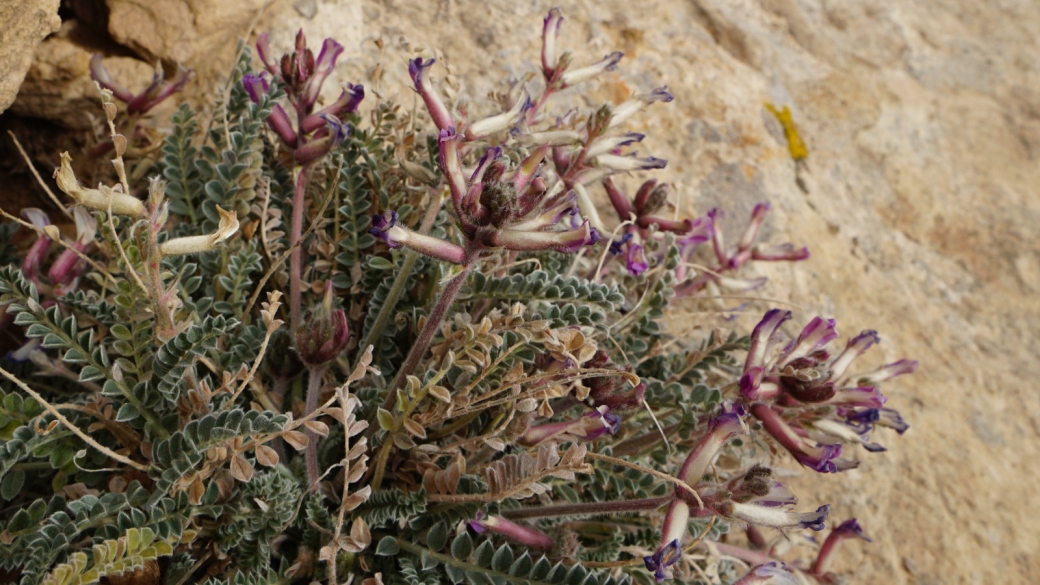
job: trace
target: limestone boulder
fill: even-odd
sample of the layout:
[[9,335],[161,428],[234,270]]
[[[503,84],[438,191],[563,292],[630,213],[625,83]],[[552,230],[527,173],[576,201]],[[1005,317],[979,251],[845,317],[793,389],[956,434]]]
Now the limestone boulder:
[[50,34],[57,31],[61,23],[58,13],[60,0],[21,0],[0,3],[0,83],[0,112],[6,110],[14,100],[20,86],[32,63],[34,54],[39,43]]

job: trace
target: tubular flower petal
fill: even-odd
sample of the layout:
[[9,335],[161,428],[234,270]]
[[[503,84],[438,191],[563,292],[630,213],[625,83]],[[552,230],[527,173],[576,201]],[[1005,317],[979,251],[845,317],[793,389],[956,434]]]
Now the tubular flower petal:
[[822,530],[825,526],[825,520],[829,512],[830,506],[825,504],[813,512],[801,513],[792,512],[782,508],[755,505],[729,501],[716,507],[717,511],[729,517],[759,526],[765,526],[779,529],[806,528],[816,531]]
[[880,341],[876,331],[872,330],[867,330],[849,341],[846,348],[830,365],[831,378],[835,380],[840,380],[850,364],[871,347]]
[[779,562],[771,562],[765,564],[756,566],[746,575],[732,584],[735,585],[802,585],[802,582],[794,574],[787,570],[786,565]]
[[458,212],[464,207],[463,200],[468,190],[466,181],[458,154],[458,145],[459,137],[452,126],[448,128],[440,130],[438,139],[439,157],[439,164],[448,182],[452,196],[453,204]]
[[372,216],[372,227],[367,231],[372,235],[381,240],[391,248],[403,245],[422,253],[435,258],[456,264],[465,264],[467,257],[465,249],[455,244],[429,236],[414,232],[405,227],[398,224],[398,213],[392,209],[383,214]]
[[90,58],[89,67],[92,79],[101,85],[101,87],[112,92],[113,96],[125,103],[129,103],[134,97],[130,91],[119,84],[113,79],[103,63],[103,57],[101,53],[96,53]]
[[504,229],[492,235],[490,245],[521,251],[553,250],[566,253],[572,253],[584,246],[594,245],[599,239],[598,231],[590,226],[589,221],[585,220],[578,228],[566,231],[546,232],[535,232]]
[[682,465],[678,477],[687,484],[692,486],[700,482],[708,467],[725,444],[735,436],[746,432],[746,428],[738,413],[726,413],[713,418],[709,424],[708,431],[691,451]]
[[601,155],[611,153],[618,149],[641,141],[645,138],[645,134],[631,132],[616,136],[598,138],[587,150],[585,155],[589,158],[594,158]]
[[655,579],[659,584],[669,578],[667,569],[678,562],[682,556],[680,541],[686,533],[689,516],[689,506],[681,500],[676,499],[671,503],[662,528],[661,544],[656,552],[652,555],[644,557],[644,563],[647,569],[655,575]]
[[820,549],[817,557],[812,567],[812,572],[818,575],[825,573],[829,565],[834,552],[839,542],[852,538],[858,538],[868,542],[874,542],[864,532],[856,519],[852,518],[842,523],[831,531],[824,543]]
[[413,81],[416,90],[420,93],[435,124],[442,131],[455,126],[451,116],[449,112],[432,86],[431,82],[426,78],[426,70],[434,64],[436,60],[432,59],[425,61],[421,57],[409,60],[409,73]]
[[479,533],[489,531],[500,535],[512,541],[522,545],[544,551],[550,551],[553,546],[552,540],[546,535],[534,529],[517,524],[499,516],[485,516],[478,512],[477,519],[468,522],[469,527]]
[[606,71],[611,71],[615,69],[617,64],[623,57],[623,52],[613,52],[594,64],[582,68],[565,71],[560,78],[562,87],[570,87],[591,79]]
[[269,84],[266,79],[266,72],[262,72],[258,74],[247,74],[243,76],[242,81],[244,87],[252,102],[259,103],[263,95],[267,94],[269,90]]
[[552,8],[543,21],[543,38],[541,59],[542,63],[543,74],[547,80],[554,76],[556,67],[558,63],[557,46],[559,31],[563,18],[559,8]]
[[656,102],[669,102],[673,100],[673,96],[668,91],[667,86],[664,86],[646,94],[642,94],[623,103],[613,109],[608,128],[614,128],[622,124],[647,106]]
[[173,94],[179,92],[192,79],[194,72],[178,65],[174,77],[169,82],[165,80],[162,66],[157,63],[153,81],[146,90],[132,99],[127,105],[128,113],[133,114],[145,113]]
[[588,440],[593,440],[605,434],[615,434],[620,427],[621,417],[610,412],[609,406],[601,406],[596,409],[583,415],[577,419],[544,424],[531,428],[517,441],[525,445],[536,445],[547,440],[571,440],[576,437]]
[[626,267],[629,273],[633,276],[638,276],[648,269],[649,265],[641,245],[631,243],[628,247],[628,252],[626,256]]
[[600,167],[622,172],[665,168],[667,165],[667,161],[663,159],[653,157],[649,157],[642,159],[631,156],[625,156],[610,154],[603,154],[595,157],[595,164]]
[[[45,233],[39,236],[33,244],[23,260],[22,271],[26,278],[35,281],[41,264],[46,257],[52,241]],[[42,229],[51,225],[48,217],[45,212],[37,208],[27,208],[22,210],[22,216],[36,227]],[[7,307],[0,307],[1,310]]]
[[75,207],[73,213],[77,228],[77,237],[71,248],[63,251],[52,265],[48,273],[48,277],[53,287],[64,290],[79,277],[83,270],[83,263],[77,252],[81,254],[86,251],[93,242],[97,231],[97,222],[93,215],[82,207]]
[[319,96],[321,88],[327,78],[332,72],[338,58],[344,50],[343,46],[331,38],[326,38],[324,42],[314,65],[313,73],[309,76],[299,101],[299,105],[303,111],[310,111]]
[[277,60],[273,59],[270,49],[269,42],[269,34],[265,31],[259,35],[256,44],[257,53],[258,57],[264,65],[267,70],[273,75],[278,75],[279,69]]
[[916,360],[908,360],[904,359],[884,366],[871,372],[857,375],[851,377],[857,384],[864,385],[873,385],[900,375],[912,373],[916,370],[919,364]]
[[856,442],[862,444],[868,451],[875,452],[882,452],[887,450],[884,447],[876,443],[869,442],[868,438],[865,433],[861,433],[851,426],[844,423],[828,419],[823,419],[812,422],[812,424],[815,429],[832,437],[849,442]]
[[778,309],[772,309],[765,314],[763,318],[756,326],[752,334],[745,366],[745,371],[755,367],[761,367],[765,365],[766,354],[771,341],[783,323],[791,319],[792,312]]
[[286,145],[291,149],[297,148],[298,144],[298,138],[296,133],[293,129],[288,115],[281,105],[274,104],[270,115],[267,120],[268,125],[275,131]]
[[795,248],[793,244],[788,243],[771,246],[755,246],[752,250],[751,259],[762,261],[801,261],[810,258],[810,252],[808,247]]
[[752,246],[757,238],[757,235],[763,221],[770,208],[770,204],[767,202],[756,204],[753,209],[751,219],[746,227],[738,246],[739,250],[747,250]]
[[522,119],[524,113],[533,106],[526,88],[524,88],[513,107],[509,111],[474,122],[465,130],[466,137],[471,140],[505,130],[510,129]]
[[768,405],[759,403],[751,407],[751,414],[762,423],[767,432],[771,435],[802,464],[822,473],[833,473],[838,471],[837,467],[833,460],[839,457],[841,453],[841,444],[811,446],[796,432]]
[[797,339],[783,353],[777,361],[777,366],[782,367],[797,357],[806,355],[827,344],[838,336],[835,327],[835,320],[822,318],[817,316],[807,324]]

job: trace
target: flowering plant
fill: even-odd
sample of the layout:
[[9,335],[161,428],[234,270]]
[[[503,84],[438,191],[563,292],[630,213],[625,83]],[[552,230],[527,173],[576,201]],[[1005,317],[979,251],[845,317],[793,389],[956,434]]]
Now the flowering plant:
[[[119,134],[119,99],[133,118],[183,85],[186,75],[132,97],[95,62],[115,158],[109,179],[95,187],[82,185],[67,153],[53,176],[71,209],[2,214],[28,235],[23,245],[0,248],[0,327],[18,342],[0,365],[0,573],[23,583],[82,583],[129,578],[150,582],[277,583],[652,583],[675,579],[707,584],[831,582],[830,562],[843,539],[868,539],[855,518],[833,526],[828,504],[800,505],[778,470],[801,466],[814,473],[838,473],[859,465],[854,449],[884,450],[868,437],[879,427],[907,430],[878,385],[917,366],[907,359],[864,373],[855,363],[880,338],[868,330],[841,344],[834,320],[816,317],[797,332],[791,311],[768,310],[748,338],[703,324],[679,334],[664,324],[669,304],[681,299],[718,300],[719,288],[745,292],[763,281],[744,273],[750,261],[804,261],[807,249],[757,242],[769,205],[758,205],[736,246],[726,246],[716,209],[697,219],[669,218],[669,186],[649,179],[628,198],[624,175],[663,168],[667,162],[630,152],[647,137],[625,131],[625,123],[647,106],[674,99],[665,86],[587,111],[554,112],[552,96],[577,90],[623,62],[619,52],[582,67],[561,43],[562,14],[554,8],[543,21],[539,82],[516,83],[492,116],[478,119],[440,96],[433,59],[411,59],[408,74],[427,111],[414,116],[387,100],[363,109],[364,87],[348,83],[328,106],[318,99],[343,48],[328,38],[316,58],[301,32],[291,52],[275,58],[266,33],[257,41],[258,73],[246,48],[215,111],[227,128],[206,132],[187,105],[175,113],[160,163],[122,157],[141,138]],[[826,538],[786,552],[785,537],[828,530]],[[606,222],[593,198],[601,185],[618,218]],[[56,225],[59,211],[75,221],[76,236],[67,240]],[[130,182],[151,173],[147,186]]]

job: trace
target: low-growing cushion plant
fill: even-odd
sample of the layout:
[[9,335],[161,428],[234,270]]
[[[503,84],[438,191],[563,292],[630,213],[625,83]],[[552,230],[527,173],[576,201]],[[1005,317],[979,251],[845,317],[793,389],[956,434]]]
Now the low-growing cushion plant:
[[[744,231],[725,240],[716,209],[699,218],[677,218],[668,185],[651,179],[627,192],[625,174],[665,167],[665,160],[633,154],[646,137],[626,130],[626,122],[647,106],[673,101],[665,86],[586,110],[554,109],[555,96],[580,92],[622,60],[619,52],[586,66],[561,49],[561,13],[554,9],[544,18],[541,62],[495,100],[463,107],[440,98],[433,59],[414,58],[407,67],[424,110],[420,114],[386,101],[362,108],[364,87],[348,83],[337,100],[321,107],[317,98],[343,47],[327,38],[316,56],[301,32],[291,53],[275,56],[262,34],[254,52],[242,45],[235,70],[201,113],[184,104],[167,123],[143,115],[191,79],[184,70],[134,96],[109,75],[100,56],[92,61],[108,136],[81,162],[64,153],[53,177],[65,197],[53,212],[30,209],[0,225],[0,328],[18,344],[0,365],[0,577],[26,584],[117,583],[490,583],[613,584],[678,580],[704,584],[833,582],[828,564],[841,539],[866,537],[855,519],[833,523],[825,503],[800,504],[775,469],[836,473],[859,466],[858,449],[884,451],[867,437],[879,425],[902,433],[907,426],[881,395],[879,383],[917,367],[906,360],[864,372],[854,362],[879,339],[871,330],[840,340],[833,319],[791,322],[791,311],[768,309],[752,332],[728,331],[724,317],[759,306],[722,303],[762,284],[746,266],[753,261],[805,261],[808,249],[757,241],[769,204],[756,205]],[[681,326],[666,323],[676,300],[708,309]],[[612,208],[596,209],[591,193],[602,187]],[[502,112],[477,119],[469,111]]]

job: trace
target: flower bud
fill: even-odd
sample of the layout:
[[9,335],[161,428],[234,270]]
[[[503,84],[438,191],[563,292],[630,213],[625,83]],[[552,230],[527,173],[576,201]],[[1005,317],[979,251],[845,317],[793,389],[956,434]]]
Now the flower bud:
[[303,325],[295,332],[297,351],[302,361],[310,366],[319,366],[334,360],[346,347],[349,340],[349,330],[345,312],[341,309],[332,310],[333,291],[331,283],[327,284],[324,301],[305,316]]

